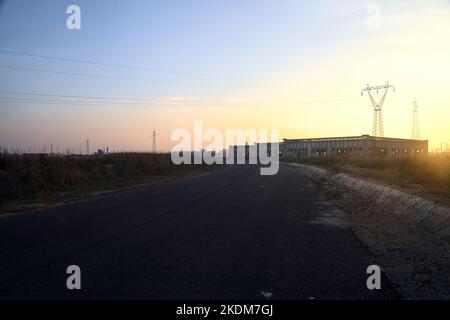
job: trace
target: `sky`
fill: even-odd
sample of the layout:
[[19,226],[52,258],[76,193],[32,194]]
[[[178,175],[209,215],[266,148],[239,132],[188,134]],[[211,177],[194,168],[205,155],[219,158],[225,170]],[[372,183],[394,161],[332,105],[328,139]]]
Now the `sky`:
[[[92,150],[108,146],[110,150],[151,150],[151,130],[157,131],[157,150],[168,151],[176,143],[170,141],[170,134],[177,128],[192,129],[194,120],[203,121],[204,128],[279,129],[281,138],[348,136],[371,133],[373,111],[368,95],[361,96],[361,89],[369,85],[393,84],[396,90],[388,93],[383,109],[385,136],[407,138],[411,136],[413,99],[418,101],[421,138],[430,140],[430,149],[440,147],[442,141],[450,141],[450,2],[446,0],[382,1],[356,1],[232,0],[146,1],[58,0],[50,1],[0,0],[0,145],[23,150],[40,150],[51,145],[61,150],[85,151],[86,138],[90,140]],[[81,30],[68,30],[66,8],[73,3],[81,8]]]

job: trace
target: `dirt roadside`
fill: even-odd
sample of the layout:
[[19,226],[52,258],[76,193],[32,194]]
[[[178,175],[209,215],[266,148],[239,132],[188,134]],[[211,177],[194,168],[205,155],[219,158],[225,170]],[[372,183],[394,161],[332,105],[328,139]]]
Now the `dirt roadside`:
[[309,165],[291,164],[312,180],[321,190],[326,197],[337,205],[345,214],[345,218],[350,224],[356,235],[376,257],[382,269],[405,299],[450,299],[450,208],[406,191],[379,182],[342,173],[337,174],[323,168]]

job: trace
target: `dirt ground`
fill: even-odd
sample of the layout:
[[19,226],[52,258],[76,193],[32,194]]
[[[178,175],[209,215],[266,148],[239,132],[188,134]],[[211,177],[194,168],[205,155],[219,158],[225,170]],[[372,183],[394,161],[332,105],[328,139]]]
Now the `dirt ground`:
[[350,224],[356,235],[376,257],[383,271],[399,292],[406,299],[450,299],[450,208],[434,202],[430,198],[417,195],[417,190],[408,191],[391,186],[369,179],[343,173],[335,174],[323,168],[307,165],[291,164],[312,180],[322,191],[325,196],[334,203],[344,212],[346,221]]

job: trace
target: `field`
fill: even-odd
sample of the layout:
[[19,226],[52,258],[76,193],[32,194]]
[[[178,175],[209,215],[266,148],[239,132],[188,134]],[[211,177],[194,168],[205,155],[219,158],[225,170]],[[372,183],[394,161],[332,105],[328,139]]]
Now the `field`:
[[73,155],[69,156],[55,155],[22,155],[3,152],[0,156],[0,208],[12,203],[30,203],[35,202],[48,203],[86,195],[95,191],[112,190],[126,187],[132,185],[193,175],[213,170],[214,166],[202,165],[174,165],[170,158],[170,154],[134,153],[117,153],[98,156],[91,156]]
[[291,162],[298,162],[307,164],[323,166],[335,172],[343,172],[373,179],[390,184],[408,188],[419,189],[444,198],[450,200],[450,155],[444,154],[440,155],[431,155],[427,157],[408,157],[398,158],[378,156],[356,156],[322,157],[303,159],[285,159]]

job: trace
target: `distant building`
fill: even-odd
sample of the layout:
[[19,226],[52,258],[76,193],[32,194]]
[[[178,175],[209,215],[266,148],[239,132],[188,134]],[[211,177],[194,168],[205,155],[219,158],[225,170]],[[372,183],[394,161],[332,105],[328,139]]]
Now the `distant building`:
[[297,139],[283,139],[283,155],[290,157],[309,157],[328,156],[351,155],[382,155],[397,156],[424,155],[428,154],[428,140],[416,140],[408,139],[376,137],[367,135],[360,136],[321,138]]
[[239,158],[248,160],[252,156],[254,156],[254,159],[259,159],[260,155],[264,154],[268,157],[272,157],[272,150],[274,145],[278,145],[278,151],[281,156],[283,152],[284,143],[277,142],[275,143],[269,142],[267,143],[256,143],[252,145],[244,144],[246,145],[233,145],[229,146],[228,154],[233,156],[235,160]]

